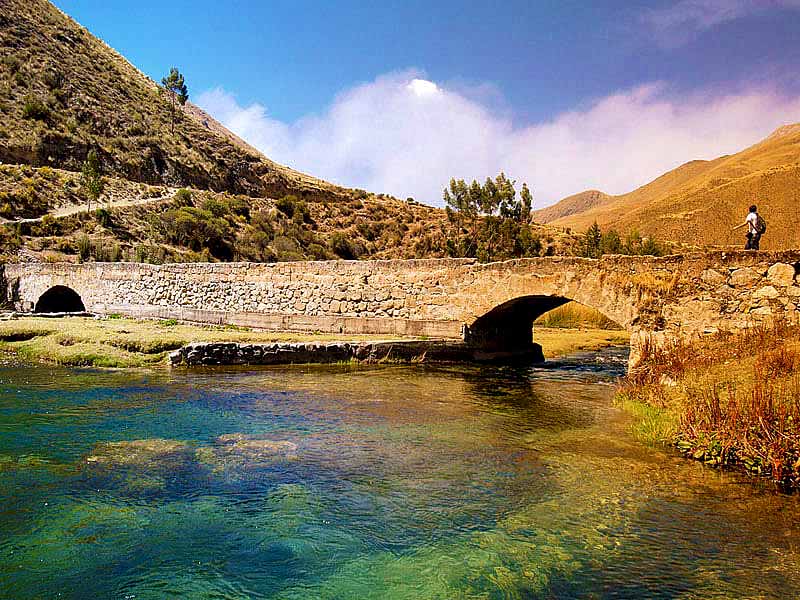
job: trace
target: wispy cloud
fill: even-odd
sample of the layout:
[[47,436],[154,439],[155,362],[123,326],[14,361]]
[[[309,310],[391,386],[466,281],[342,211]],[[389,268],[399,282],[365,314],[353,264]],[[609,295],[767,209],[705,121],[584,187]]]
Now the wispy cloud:
[[648,10],[641,14],[641,21],[663,46],[673,47],[683,45],[702,32],[722,24],[752,15],[761,14],[774,10],[787,9],[800,9],[800,0],[681,0],[670,7]]
[[800,121],[800,97],[783,94],[771,88],[760,87],[727,94],[708,90],[690,96],[674,94],[665,84],[653,83],[618,92],[581,109],[561,114],[550,121],[519,127],[507,115],[499,116],[480,101],[426,79],[423,74],[414,70],[389,74],[341,93],[325,111],[288,124],[272,118],[262,104],[240,105],[233,94],[219,88],[199,95],[198,104],[273,160],[339,184],[408,197],[432,204],[441,204],[441,191],[451,177],[484,179],[502,170],[520,182],[526,181],[533,187],[538,208],[581,190],[595,188],[611,193],[624,193],[693,158],[712,158],[737,151],[761,139],[781,124]]

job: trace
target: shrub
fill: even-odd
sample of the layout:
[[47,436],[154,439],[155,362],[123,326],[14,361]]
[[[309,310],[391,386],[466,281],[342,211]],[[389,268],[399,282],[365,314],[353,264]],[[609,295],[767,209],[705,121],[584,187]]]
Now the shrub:
[[330,247],[334,254],[343,259],[350,260],[357,259],[360,254],[361,248],[351,240],[349,236],[342,232],[336,232],[331,237],[329,241]]
[[326,260],[330,258],[328,250],[321,245],[316,243],[311,243],[307,248],[307,253],[315,260]]
[[228,207],[231,213],[249,220],[250,218],[250,204],[248,198],[241,196],[236,196],[228,201]]
[[229,212],[228,206],[222,202],[214,198],[209,198],[204,201],[202,205],[202,209],[212,214],[213,216],[218,218],[226,216]]
[[298,199],[293,195],[287,195],[276,201],[276,208],[290,218],[296,217],[297,213],[302,216],[296,218],[296,221],[302,222],[310,220],[310,213],[307,204],[303,201]]
[[99,208],[95,210],[95,217],[98,222],[102,227],[109,228],[111,227],[112,223],[111,213],[107,209],[103,208]]
[[83,234],[77,237],[76,244],[79,258],[83,263],[89,259],[91,251],[91,243],[90,239],[87,234]]
[[16,56],[11,54],[8,54],[1,59],[3,66],[8,69],[10,73],[16,75],[19,71],[23,62]]
[[207,248],[215,257],[225,260],[232,257],[232,252],[229,240],[232,235],[230,225],[227,220],[216,217],[209,211],[192,207],[183,207],[176,209],[168,210],[158,217],[159,225],[168,241],[187,247],[194,251],[200,251]]
[[191,192],[184,188],[180,188],[176,193],[174,197],[174,202],[178,207],[191,206],[193,205],[193,197]]
[[49,70],[43,75],[43,80],[47,88],[52,91],[60,90],[63,86],[65,82],[65,76],[59,71],[53,70]]
[[22,114],[23,118],[44,121],[50,117],[50,110],[39,98],[32,94],[25,97]]

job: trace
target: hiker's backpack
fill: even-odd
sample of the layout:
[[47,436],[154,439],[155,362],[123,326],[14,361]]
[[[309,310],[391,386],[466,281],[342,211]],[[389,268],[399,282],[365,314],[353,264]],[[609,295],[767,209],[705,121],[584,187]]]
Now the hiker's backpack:
[[764,218],[760,215],[758,215],[756,225],[756,230],[759,235],[763,235],[767,228],[767,224]]

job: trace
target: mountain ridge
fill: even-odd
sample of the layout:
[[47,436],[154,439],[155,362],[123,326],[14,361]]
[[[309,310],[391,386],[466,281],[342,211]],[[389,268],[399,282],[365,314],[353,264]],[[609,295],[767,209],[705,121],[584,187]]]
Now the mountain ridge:
[[749,204],[756,204],[771,226],[764,238],[764,249],[780,249],[800,246],[800,192],[800,124],[788,124],[778,128],[762,140],[736,153],[709,160],[693,160],[663,174],[652,181],[628,193],[609,197],[602,202],[578,211],[573,210],[575,194],[552,206],[534,213],[534,217],[550,225],[583,230],[596,221],[603,229],[614,228],[623,233],[634,230],[656,238],[698,245],[728,245],[741,243],[741,232],[734,233],[730,229],[744,220]]

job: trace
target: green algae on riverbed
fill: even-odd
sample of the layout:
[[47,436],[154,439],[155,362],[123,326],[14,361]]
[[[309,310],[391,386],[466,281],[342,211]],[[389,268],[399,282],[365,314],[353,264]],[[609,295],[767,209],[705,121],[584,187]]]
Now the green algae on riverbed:
[[[548,370],[481,367],[290,367],[247,372],[237,369],[151,374],[33,368],[0,372],[0,453],[19,465],[0,472],[0,597],[61,597],[324,598],[696,598],[700,597],[774,598],[798,595],[799,507],[795,497],[775,495],[741,484],[739,480],[641,445],[627,434],[631,419],[612,405],[613,378],[624,367],[624,354],[612,361],[613,353],[601,355],[605,362],[564,362]],[[41,466],[49,462],[72,467],[55,471]],[[273,456],[291,448],[293,457]],[[29,466],[19,458],[36,455]]]

